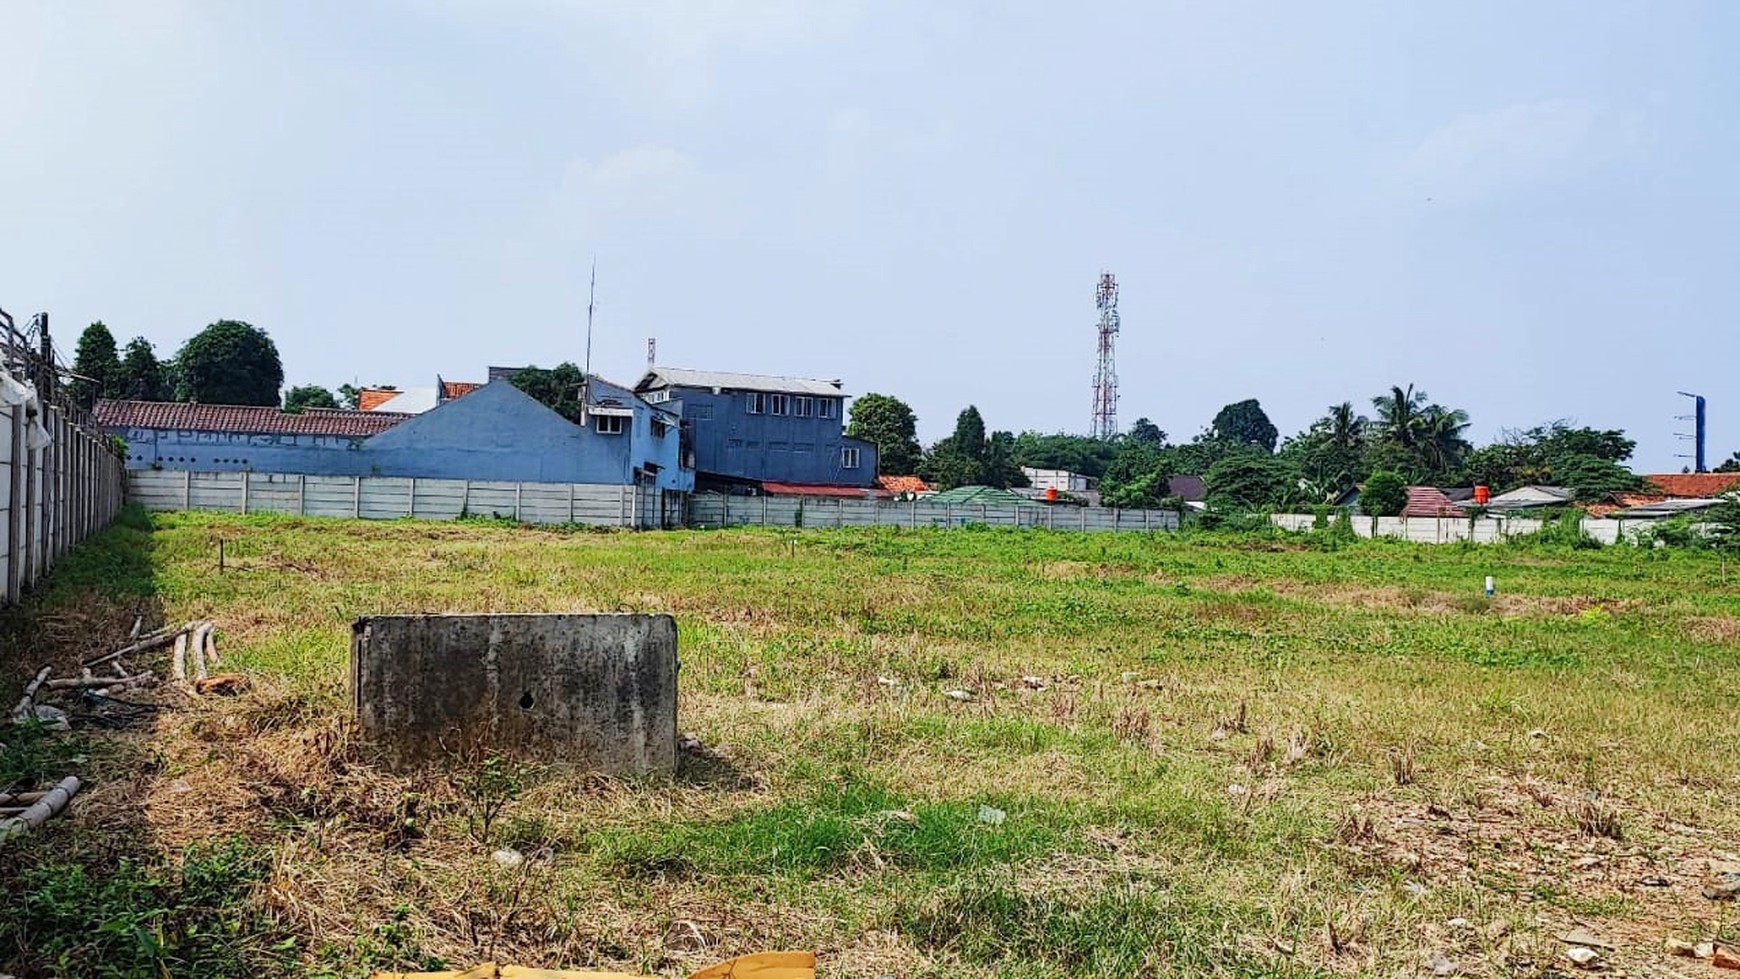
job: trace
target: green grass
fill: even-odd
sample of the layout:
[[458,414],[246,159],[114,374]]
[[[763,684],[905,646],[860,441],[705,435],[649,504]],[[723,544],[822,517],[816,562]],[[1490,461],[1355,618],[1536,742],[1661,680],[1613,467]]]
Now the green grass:
[[[2,639],[16,678],[50,649],[66,660],[119,638],[137,613],[166,621],[215,617],[226,662],[257,680],[248,698],[167,713],[155,729],[79,742],[14,739],[12,767],[47,775],[73,767],[140,800],[64,818],[3,856],[27,898],[66,908],[179,907],[185,885],[136,888],[120,873],[107,896],[90,874],[67,896],[45,868],[124,866],[169,882],[188,848],[237,835],[272,859],[260,880],[215,899],[238,937],[231,958],[260,974],[336,975],[482,959],[679,974],[703,961],[765,947],[817,947],[825,975],[1041,976],[1402,974],[1442,951],[1474,975],[1536,970],[1552,956],[1552,932],[1574,919],[1635,934],[1720,930],[1685,868],[1731,851],[1740,831],[1732,691],[1740,688],[1740,590],[1709,555],[1625,548],[1425,546],[1313,536],[1083,534],[981,529],[742,531],[605,534],[515,527],[494,521],[384,523],[134,512],[63,565]],[[530,769],[491,782],[472,770],[411,780],[374,777],[344,745],[349,621],[386,611],[671,611],[681,628],[680,724],[709,747],[670,779],[611,781]],[[36,938],[0,923],[0,944],[21,974],[105,974],[82,952],[70,916],[32,919]],[[1579,830],[1578,808],[1592,791],[1613,811],[1623,842]],[[665,928],[676,917],[697,921],[710,945],[699,953],[668,947]],[[1502,942],[1448,933],[1451,918],[1512,925]],[[1646,873],[1673,876],[1674,888],[1642,892],[1630,883]],[[517,870],[489,858],[506,844],[530,856]],[[1602,857],[1600,874],[1571,866],[1584,853]],[[1655,941],[1615,955],[1654,955]]]

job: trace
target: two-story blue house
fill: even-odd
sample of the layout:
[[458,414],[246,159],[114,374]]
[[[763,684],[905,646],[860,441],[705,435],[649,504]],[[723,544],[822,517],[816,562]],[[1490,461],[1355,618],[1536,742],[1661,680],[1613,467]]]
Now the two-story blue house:
[[873,488],[878,470],[875,444],[843,435],[846,396],[839,381],[657,367],[649,370],[635,386],[636,393],[655,406],[679,401],[688,442],[692,445],[698,485],[704,489],[739,489],[753,487],[776,492],[803,493],[806,488],[853,487]]

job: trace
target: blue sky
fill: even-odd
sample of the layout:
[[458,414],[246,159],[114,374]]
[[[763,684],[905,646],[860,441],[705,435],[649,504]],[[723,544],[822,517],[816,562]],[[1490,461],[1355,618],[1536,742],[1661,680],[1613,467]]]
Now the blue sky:
[[1258,396],[1283,433],[1302,429],[1329,404],[1411,382],[1472,413],[1478,438],[1560,417],[1629,430],[1644,470],[1678,469],[1677,389],[1711,396],[1712,463],[1740,446],[1740,397],[1726,397],[1740,346],[1733,266],[1740,251],[1740,72],[1732,64],[1740,7],[1730,3],[1114,3],[501,0],[497,2],[122,3],[6,3],[0,101],[0,304],[16,315],[48,309],[67,344],[90,319],[154,341],[165,355],[214,318],[245,318],[274,335],[291,382],[431,384],[433,375],[481,379],[485,364],[580,360],[588,261],[600,267],[594,367],[622,381],[637,376],[651,335],[664,364],[843,378],[851,392],[893,392],[915,405],[926,440],[945,434],[959,408],[974,402],[996,429],[1087,430],[1098,271],[1113,270],[1122,284],[1121,421],[1147,416],[1178,438],[1196,433],[1223,403]]

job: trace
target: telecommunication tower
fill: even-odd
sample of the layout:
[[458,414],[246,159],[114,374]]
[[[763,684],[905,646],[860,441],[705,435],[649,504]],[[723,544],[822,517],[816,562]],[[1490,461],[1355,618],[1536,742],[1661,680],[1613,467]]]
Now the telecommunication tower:
[[1096,293],[1096,306],[1099,311],[1098,332],[1098,364],[1095,372],[1092,415],[1090,434],[1094,438],[1110,439],[1117,434],[1117,378],[1114,357],[1115,340],[1120,328],[1118,305],[1118,288],[1114,275],[1104,271],[1099,277]]
[[1677,392],[1682,396],[1693,399],[1694,411],[1692,415],[1675,416],[1677,420],[1693,422],[1693,433],[1675,433],[1679,439],[1693,441],[1695,451],[1689,456],[1679,454],[1679,458],[1690,458],[1694,460],[1693,472],[1702,473],[1707,472],[1706,463],[1706,400],[1704,396],[1687,392]]

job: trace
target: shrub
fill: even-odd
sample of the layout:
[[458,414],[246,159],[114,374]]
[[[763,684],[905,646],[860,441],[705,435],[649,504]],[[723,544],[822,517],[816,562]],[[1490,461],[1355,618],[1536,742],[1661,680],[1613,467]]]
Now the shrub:
[[1406,483],[1402,476],[1392,471],[1380,471],[1370,474],[1360,493],[1360,508],[1366,514],[1376,516],[1398,516],[1405,507],[1407,500]]

